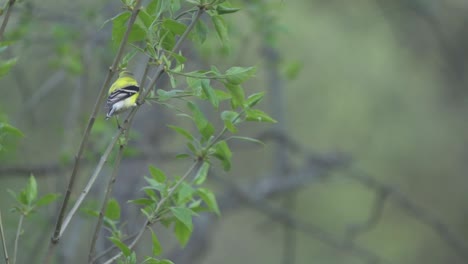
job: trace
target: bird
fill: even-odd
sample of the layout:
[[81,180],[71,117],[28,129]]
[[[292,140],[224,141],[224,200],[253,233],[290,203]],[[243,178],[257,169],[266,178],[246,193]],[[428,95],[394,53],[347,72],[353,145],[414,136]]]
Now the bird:
[[108,96],[106,103],[106,107],[109,109],[106,115],[106,120],[108,120],[111,116],[116,115],[136,106],[136,104],[139,94],[140,89],[138,83],[133,76],[131,72],[124,70],[119,73],[119,76],[109,89]]

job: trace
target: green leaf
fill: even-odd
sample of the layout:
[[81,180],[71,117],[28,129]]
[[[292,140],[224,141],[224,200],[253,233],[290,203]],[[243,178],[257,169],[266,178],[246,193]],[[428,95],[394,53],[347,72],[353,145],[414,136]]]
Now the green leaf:
[[215,92],[220,102],[221,101],[230,99],[233,97],[230,94],[221,90],[215,90]]
[[24,136],[22,132],[18,129],[12,126],[11,125],[4,122],[0,122],[0,136],[2,136],[4,134],[9,134],[15,136],[20,137]]
[[209,209],[216,213],[218,215],[220,215],[220,211],[214,194],[210,190],[203,188],[201,188],[197,190],[197,193],[207,205]]
[[17,197],[17,201],[21,204],[25,206],[28,206],[29,204],[29,197],[26,189],[22,189]]
[[224,18],[219,15],[215,15],[211,17],[211,18],[216,30],[217,34],[217,35],[223,46],[228,46],[229,42],[229,38],[228,36],[226,23],[224,19]]
[[144,198],[140,198],[138,199],[130,200],[127,202],[132,203],[138,205],[143,205],[145,206],[154,204],[154,201],[150,199]]
[[148,31],[153,21],[153,17],[143,8],[139,11],[136,22],[140,24],[140,26],[144,27],[145,31]]
[[173,214],[177,220],[178,219],[181,223],[183,223],[188,230],[192,231],[193,227],[192,220],[192,216],[193,212],[189,209],[184,207],[171,207],[170,209]]
[[159,37],[161,40],[161,45],[164,49],[169,51],[172,50],[175,45],[176,41],[175,40],[175,34],[166,28],[161,28],[160,32],[161,32]]
[[247,99],[247,104],[249,107],[253,107],[254,106],[262,100],[265,94],[264,92],[260,92],[250,95]]
[[180,187],[177,192],[177,203],[179,204],[183,204],[191,200],[192,198],[192,196],[195,191],[190,185],[184,182],[183,181]]
[[5,75],[10,71],[11,67],[15,65],[17,61],[17,58],[13,58],[5,61],[0,61],[0,77],[4,76]]
[[[112,34],[112,43],[114,48],[119,46],[124,36],[127,29],[127,23],[131,15],[131,13],[127,11],[124,11],[112,19],[113,23]],[[128,38],[128,42],[134,42],[144,40],[146,36],[146,32],[142,26],[138,24],[133,24]]]
[[161,89],[157,89],[157,93],[159,97],[160,98],[158,98],[160,102],[165,101],[166,101],[173,98],[178,96],[184,92],[181,90],[172,90],[168,91]]
[[160,243],[155,233],[151,229],[152,241],[152,254],[155,256],[159,256],[162,252],[162,248]]
[[219,106],[219,100],[216,94],[214,89],[210,86],[210,82],[208,79],[204,79],[202,80],[201,81],[201,86],[203,91],[205,95],[216,110]]
[[201,83],[201,79],[199,79],[205,77],[203,76],[198,73],[192,74],[194,73],[189,73],[196,76],[200,75],[199,78],[186,77],[186,82],[189,87],[193,91],[194,95],[199,96],[201,95],[202,90]]
[[116,221],[120,219],[120,207],[118,202],[114,199],[110,199],[108,202],[106,210],[104,216],[111,220],[112,220]]
[[159,10],[160,5],[160,1],[163,1],[164,3],[164,0],[151,0],[146,7],[146,12],[147,10],[148,14],[155,16]]
[[166,184],[163,184],[152,178],[145,177],[145,179],[149,184],[151,186],[146,186],[141,189],[145,190],[149,189],[152,190],[156,190],[160,192],[162,192],[166,190]]
[[194,139],[194,137],[186,130],[180,127],[172,125],[168,125],[168,127],[172,129],[178,133],[183,136],[190,141],[193,141]]
[[187,26],[184,24],[172,19],[164,19],[162,26],[164,27],[176,35],[182,35],[186,30]]
[[34,176],[32,174],[29,179],[29,183],[28,183],[26,188],[27,196],[27,204],[30,205],[31,205],[33,201],[37,198],[37,183]]
[[158,264],[173,264],[175,263],[169,260],[165,259],[164,260],[160,260],[160,263]]
[[99,212],[95,210],[88,208],[82,208],[80,211],[84,213],[89,216],[93,217],[97,217],[99,216]]
[[221,118],[224,122],[224,124],[229,131],[233,133],[237,133],[237,129],[234,124],[236,117],[237,119],[239,115],[237,112],[231,111],[223,111],[221,114]]
[[124,264],[137,264],[136,252],[133,251],[130,256],[127,256],[126,259],[126,263]]
[[225,74],[226,76],[226,80],[230,83],[236,85],[240,84],[253,77],[256,72],[256,68],[254,67],[231,67],[231,68],[227,70]]
[[228,7],[227,5],[223,4],[219,4],[216,9],[218,14],[221,15],[234,13],[240,10],[240,8],[236,8]]
[[131,251],[129,247],[122,242],[117,238],[114,237],[110,237],[111,242],[120,249],[125,257],[129,257],[131,255]]
[[149,168],[150,173],[153,178],[154,179],[159,183],[165,183],[167,178],[164,172],[161,170],[157,168],[152,165],[150,165]]
[[246,119],[247,121],[266,122],[271,123],[275,123],[278,122],[269,116],[269,115],[262,111],[257,109],[250,109],[246,110]]
[[186,2],[190,3],[197,6],[200,5],[200,1],[198,0],[186,0]]
[[114,43],[113,43],[116,47],[121,41],[125,33],[126,27],[126,23],[130,17],[131,13],[127,11],[125,11],[121,13],[112,18],[113,25],[112,30],[112,39]]
[[188,242],[192,232],[192,230],[186,227],[186,225],[182,222],[178,220],[176,220],[175,223],[174,231],[177,239],[182,247],[184,247],[187,243]]
[[47,205],[54,201],[61,195],[58,194],[50,193],[48,194],[47,194],[38,199],[37,203],[36,201],[36,206],[38,207]]
[[184,153],[180,154],[176,154],[178,155],[174,156],[178,159],[182,159],[188,158],[192,157],[188,154]]
[[204,139],[207,140],[212,136],[214,132],[214,128],[212,124],[207,120],[201,111],[198,107],[198,106],[191,102],[188,102],[188,106],[191,111],[192,111],[193,115],[193,119],[196,125],[198,130]]
[[197,154],[197,150],[192,142],[187,142],[187,144],[186,144],[188,148],[191,152],[195,154],[196,152]]
[[181,6],[180,1],[181,0],[172,0],[171,2],[171,6],[170,6],[172,14],[173,13],[174,13],[179,10]]
[[148,257],[147,260],[146,258],[142,264],[175,264],[171,261],[166,259],[160,260],[153,258]]
[[200,185],[204,183],[207,177],[210,166],[211,165],[207,162],[204,162],[198,171],[194,179],[194,183],[198,185]]
[[149,14],[156,17],[157,18],[159,18],[161,14],[169,9],[172,1],[162,0],[152,0],[147,6],[147,8],[146,8]]
[[217,158],[222,162],[223,168],[226,171],[230,170],[231,166],[231,162],[232,154],[228,145],[225,141],[221,141],[216,144],[213,147],[215,151],[212,155]]
[[259,144],[263,146],[265,146],[265,144],[261,141],[253,138],[240,136],[232,136],[228,138],[228,140],[231,139],[237,139],[245,141],[247,141]]
[[231,101],[232,108],[235,109],[240,106],[242,106],[244,105],[245,97],[243,88],[239,85],[235,85],[230,83],[225,83],[225,87],[227,88],[231,95],[232,96]]
[[200,44],[202,44],[206,41],[208,33],[208,28],[204,21],[202,20],[198,20],[196,24],[192,33],[192,36],[196,37],[196,38]]
[[303,63],[299,61],[294,61],[285,65],[284,73],[286,77],[288,80],[292,80],[296,79],[303,67]]

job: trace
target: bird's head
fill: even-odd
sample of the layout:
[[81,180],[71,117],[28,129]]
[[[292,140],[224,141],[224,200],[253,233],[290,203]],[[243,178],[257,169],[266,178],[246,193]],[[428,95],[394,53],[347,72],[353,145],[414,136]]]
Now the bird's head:
[[119,73],[119,78],[126,77],[132,77],[133,79],[133,73],[125,69],[123,70]]

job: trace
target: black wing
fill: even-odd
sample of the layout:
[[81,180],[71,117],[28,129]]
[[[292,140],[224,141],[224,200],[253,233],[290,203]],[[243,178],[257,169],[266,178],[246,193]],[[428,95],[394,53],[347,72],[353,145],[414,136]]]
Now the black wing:
[[107,99],[106,105],[109,107],[118,102],[126,99],[135,94],[139,92],[139,87],[137,86],[127,86],[129,87],[122,88],[115,91],[110,94]]

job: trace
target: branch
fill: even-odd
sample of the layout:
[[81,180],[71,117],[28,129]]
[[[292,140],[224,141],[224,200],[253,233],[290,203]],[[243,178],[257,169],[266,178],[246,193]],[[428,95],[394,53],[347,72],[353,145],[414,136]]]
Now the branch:
[[19,238],[21,234],[22,224],[24,219],[24,215],[22,214],[20,214],[20,216],[19,220],[16,234],[14,244],[14,248],[12,260],[12,264],[16,264],[17,256],[17,252],[19,240]]
[[[171,189],[166,196],[163,197],[158,203],[153,213],[153,215],[158,216],[156,215],[160,213],[161,208],[168,199],[172,197],[172,196],[175,191],[184,180],[195,170],[200,166],[201,162],[201,160],[197,160],[197,161],[192,164],[192,165],[187,171],[176,183]],[[152,219],[148,218],[138,233],[138,234],[135,238],[128,246],[129,249],[133,249],[141,238],[144,233],[145,232],[147,227],[153,224]],[[124,253],[120,252],[105,262],[104,264],[110,264],[117,259]]]
[[[62,229],[62,223],[74,184],[80,164],[81,158],[88,141],[91,130],[93,126],[97,114],[103,101],[106,91],[122,57],[132,26],[135,21],[141,5],[142,0],[136,0],[135,6],[132,12],[132,14],[128,22],[124,36],[120,45],[113,63],[109,70],[105,80],[101,88],[83,136],[77,153],[75,157],[75,162],[63,202],[61,206],[51,243],[53,245],[57,244],[61,235]],[[53,249],[53,246],[49,247]]]
[[[450,228],[439,219],[435,217],[422,207],[413,202],[412,200],[396,188],[390,185],[378,181],[363,172],[354,170],[345,175],[359,182],[370,189],[375,190],[381,195],[377,198],[367,223],[362,224],[357,232],[364,232],[368,231],[376,225],[380,219],[385,201],[391,199],[400,207],[406,210],[408,214],[412,215],[416,219],[430,227],[446,244],[456,252],[459,257],[468,262],[468,247],[465,241],[456,234],[450,230]],[[266,131],[261,137],[276,140],[286,142],[290,150],[300,153],[309,153],[307,151],[288,136],[277,131]],[[309,154],[309,161],[316,160],[325,167],[331,160],[323,159],[319,156],[313,154]],[[338,155],[337,159],[343,159],[344,163],[342,165],[347,166],[350,161],[348,157]],[[349,237],[349,229],[348,234]]]
[[[123,156],[124,145],[120,145],[116,159],[111,177],[109,180],[105,194],[105,196],[102,202],[101,209],[99,213],[98,220],[96,224],[91,243],[88,260],[90,264],[95,255],[95,246],[102,226],[104,215],[106,211],[108,202],[111,196],[114,184],[116,180],[118,173],[118,169]],[[125,140],[129,139],[128,138],[128,129],[125,136]]]
[[[32,173],[36,177],[44,177],[49,176],[46,174],[57,174],[70,169],[73,164],[49,163],[51,164],[39,165],[28,165],[18,166],[4,167],[0,168],[0,177],[13,176],[29,177]],[[158,152],[158,158],[162,160],[172,160],[181,151],[176,151],[172,152],[168,151]],[[142,160],[147,160],[153,157],[146,153],[138,153],[140,154],[130,157],[126,157],[127,160],[137,161]],[[83,161],[82,164],[89,165],[90,161]]]
[[[260,179],[253,183],[247,184],[241,189],[254,196],[256,200],[264,200],[278,196],[282,196],[289,193],[294,192],[326,177],[332,172],[348,164],[348,160],[337,159],[335,154],[311,158],[301,167],[290,171],[287,177],[274,177],[270,174],[265,175]],[[182,253],[180,254],[174,249],[170,255],[170,259],[177,263],[199,263],[199,259],[202,257],[209,246],[213,235],[213,226],[220,219],[208,214],[204,214],[194,219],[194,233]],[[238,209],[245,204],[236,191],[232,189],[231,184],[224,178],[212,173],[209,178],[224,186],[223,194],[217,198],[220,210],[224,216]],[[326,167],[322,164],[328,164]]]
[[422,207],[418,205],[397,189],[392,186],[380,182],[362,172],[357,171],[353,171],[347,175],[347,176],[356,180],[368,188],[384,191],[388,193],[388,197],[400,207],[406,210],[407,213],[411,215],[416,219],[430,227],[446,244],[456,252],[459,257],[465,261],[468,261],[468,247],[465,241],[455,233],[451,231],[449,227],[440,220],[432,215]]
[[0,42],[3,41],[4,35],[5,30],[10,17],[12,8],[15,2],[15,0],[8,0],[6,13],[4,18],[0,27]]
[[9,259],[9,258],[6,245],[6,241],[4,235],[3,222],[2,224],[1,210],[0,212],[0,234],[2,245],[5,261],[6,264],[10,264]]
[[[131,123],[136,112],[150,93],[152,89],[155,85],[164,72],[165,63],[161,61],[161,63],[157,69],[154,78],[148,87],[146,91],[141,93],[140,97],[138,98],[137,107],[133,108],[132,110],[126,119],[125,122]],[[192,31],[197,22],[200,18],[204,11],[204,7],[199,7],[195,16],[189,25],[184,32],[180,37],[172,49],[171,54],[177,51],[190,32]],[[138,234],[134,240],[128,247],[132,249],[140,239],[144,233],[147,226],[151,225],[150,219],[148,219],[143,226]],[[185,175],[180,179],[169,193],[167,197],[170,197],[175,190],[178,186],[183,180],[199,163],[198,160]],[[155,210],[156,213],[164,203],[166,199],[163,198],[158,204]],[[150,60],[148,61],[147,68],[146,66],[142,82],[146,79],[145,76],[148,73]],[[105,263],[110,263],[121,256],[122,253],[120,253],[115,256]],[[118,170],[118,165],[114,167],[114,170]],[[92,260],[92,256],[90,256],[90,260]]]
[[94,171],[87,184],[81,193],[74,205],[70,211],[67,215],[64,221],[61,229],[57,238],[58,240],[62,236],[72,218],[85,198],[89,192],[95,181],[99,175],[113,148],[117,142],[121,133],[120,129],[114,136],[112,141],[109,144],[106,150],[101,157],[99,162]]
[[[92,259],[90,263],[94,263],[99,259],[103,257],[114,250],[119,248],[115,245],[112,245],[112,246],[102,252],[98,255]],[[124,239],[123,240],[122,242],[127,242],[127,240],[130,240],[134,238],[138,235],[138,232],[131,235]]]
[[370,213],[367,219],[364,223],[351,225],[346,229],[345,239],[349,241],[354,241],[357,236],[364,233],[369,231],[375,227],[379,222],[381,220],[384,209],[385,203],[388,197],[388,193],[386,190],[378,189],[376,192],[376,196]]
[[[284,212],[284,209],[275,208],[275,207],[268,204],[266,200],[267,196],[261,197],[254,192],[244,190],[233,183],[226,180],[222,180],[231,191],[231,194],[235,196],[239,201],[244,203],[260,212],[265,214],[275,221],[282,223],[282,224],[300,231],[305,234],[320,241],[325,244],[327,244],[336,249],[344,251],[348,251],[354,255],[370,262],[371,263],[384,263],[386,262],[371,251],[356,245],[350,241],[342,241],[336,238],[331,234],[312,224],[302,222],[295,218]],[[296,187],[306,186],[303,184]]]

